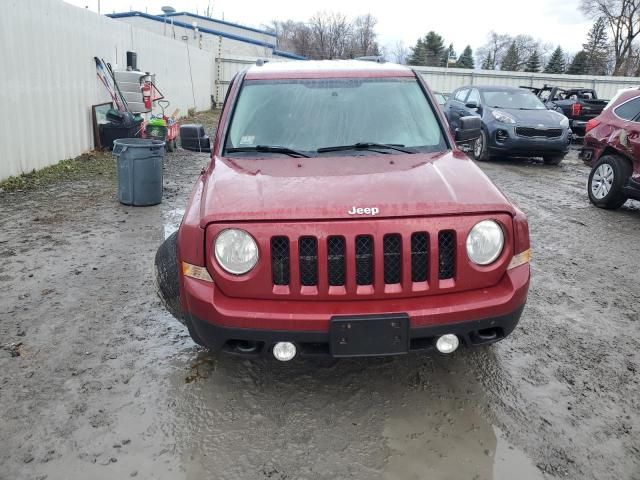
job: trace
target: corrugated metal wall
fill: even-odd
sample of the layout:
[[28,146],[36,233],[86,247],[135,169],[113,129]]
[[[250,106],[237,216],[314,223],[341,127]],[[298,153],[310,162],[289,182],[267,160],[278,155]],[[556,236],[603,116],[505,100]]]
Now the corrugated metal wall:
[[210,108],[215,82],[214,59],[210,52],[199,50],[172,39],[163,37],[64,3],[60,0],[2,0],[3,11],[0,19],[0,179],[54,164],[63,159],[74,157],[93,148],[93,136],[91,122],[91,105],[107,101],[109,97],[96,75],[94,56],[102,57],[113,65],[126,65],[125,51],[137,51],[139,68],[156,73],[157,85],[171,102],[170,111],[178,107],[184,113],[194,105],[191,82],[193,76],[196,109]]
[[640,85],[640,78],[634,77],[615,77],[566,75],[517,72],[511,72],[431,67],[414,67],[425,79],[432,90],[449,93],[459,87],[466,85],[502,85],[518,87],[523,86],[540,87],[546,84],[568,87],[583,87],[595,89],[600,98],[607,99],[612,98],[619,89]]

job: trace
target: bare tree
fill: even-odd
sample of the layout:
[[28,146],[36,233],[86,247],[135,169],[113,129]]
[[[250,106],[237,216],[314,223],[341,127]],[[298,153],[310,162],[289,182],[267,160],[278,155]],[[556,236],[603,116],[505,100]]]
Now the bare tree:
[[323,59],[352,58],[357,56],[380,55],[380,50],[376,38],[375,28],[377,21],[372,15],[368,14],[356,17],[351,21],[344,14],[328,12],[317,12],[308,22],[273,20],[269,25],[262,25],[265,29],[276,34],[278,47],[284,50],[288,50],[312,59]]
[[403,41],[398,41],[392,47],[387,47],[388,51],[388,57],[396,63],[401,64],[406,64],[410,53],[409,48],[405,45]]
[[477,49],[477,56],[480,63],[485,65],[494,70],[499,66],[506,52],[513,40],[509,35],[503,34],[499,34],[491,30],[487,36],[487,42],[481,47]]
[[517,71],[523,69],[533,54],[536,53],[541,58],[543,62],[546,62],[546,58],[553,47],[551,44],[543,43],[539,40],[533,38],[532,36],[522,34],[517,36],[512,40],[515,42],[518,55]]
[[347,48],[351,40],[352,28],[350,23],[345,15],[337,13],[318,12],[310,20],[310,28],[313,36],[313,40],[317,51],[314,58],[327,59],[345,58],[347,54]]
[[640,0],[581,0],[581,9],[588,15],[594,18],[603,17],[606,22],[611,33],[614,58],[613,75],[618,76],[627,74],[631,71],[634,41],[640,33]]
[[371,14],[367,14],[356,17],[352,23],[352,40],[351,55],[355,57],[360,56],[379,55],[379,50],[376,39],[375,27],[378,21]]

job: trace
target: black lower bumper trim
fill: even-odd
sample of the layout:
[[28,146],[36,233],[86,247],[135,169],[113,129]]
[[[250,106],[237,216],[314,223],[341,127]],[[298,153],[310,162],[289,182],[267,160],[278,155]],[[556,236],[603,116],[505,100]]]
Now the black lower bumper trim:
[[[217,326],[193,317],[190,318],[193,328],[201,340],[210,350],[248,356],[270,353],[273,345],[278,342],[292,342],[296,344],[300,356],[330,356],[330,332],[302,331],[287,331],[233,328]],[[524,305],[509,314],[485,319],[409,329],[410,348],[408,352],[416,352],[433,350],[438,337],[445,334],[456,334],[464,346],[474,346],[492,343],[503,339],[513,331],[521,316]]]

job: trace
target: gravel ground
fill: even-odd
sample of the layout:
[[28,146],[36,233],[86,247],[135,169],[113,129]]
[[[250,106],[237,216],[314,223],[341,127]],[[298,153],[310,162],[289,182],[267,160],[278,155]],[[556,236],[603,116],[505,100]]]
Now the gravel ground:
[[603,211],[589,205],[585,188],[588,171],[573,152],[561,167],[548,167],[534,161],[494,161],[480,166],[529,215],[534,253],[532,291],[520,325],[509,339],[486,349],[460,351],[449,357],[410,356],[390,359],[343,360],[328,368],[305,362],[286,364],[213,356],[193,344],[182,327],[163,310],[154,292],[151,265],[156,248],[178,224],[191,186],[208,156],[180,151],[166,156],[165,201],[157,207],[129,208],[116,202],[113,174],[57,181],[34,190],[0,194],[0,436],[0,479],[107,479],[136,477],[146,479],[549,479],[640,479],[640,354],[638,258],[640,203],[630,202],[618,211]]

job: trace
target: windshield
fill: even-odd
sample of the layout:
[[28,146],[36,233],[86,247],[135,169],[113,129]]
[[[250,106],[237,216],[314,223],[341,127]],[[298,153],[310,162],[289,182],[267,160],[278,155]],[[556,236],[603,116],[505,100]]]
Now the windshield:
[[531,92],[524,90],[507,90],[485,91],[481,91],[484,101],[483,103],[491,107],[507,109],[517,109],[538,110],[542,110],[546,109],[543,103]]
[[[416,80],[412,78],[374,79],[346,79],[275,80],[250,80],[244,82],[231,122],[225,148],[248,150],[252,147],[276,146],[317,155],[317,150],[329,147],[362,143],[390,144],[409,147],[422,151],[441,151],[447,148],[439,123],[425,95]],[[357,153],[345,150],[332,155],[347,155]]]

